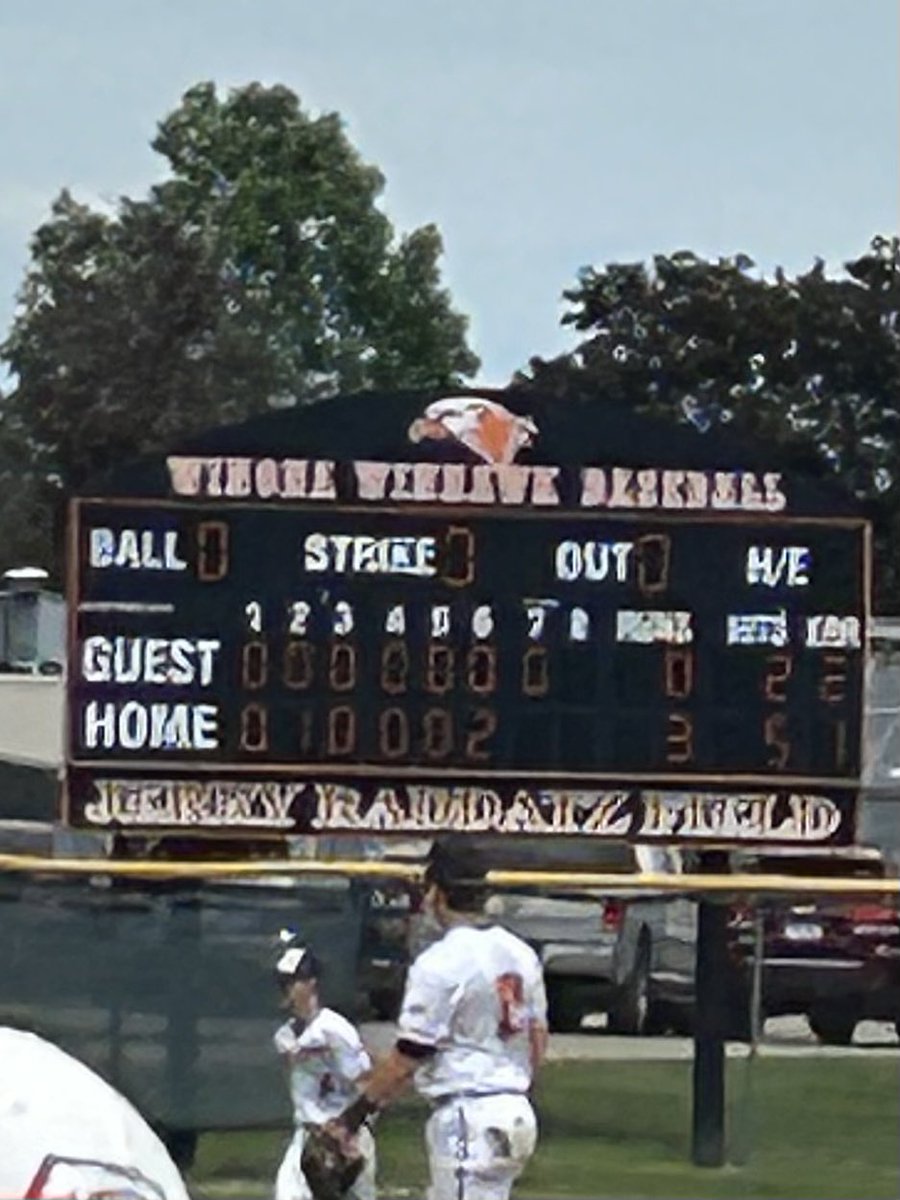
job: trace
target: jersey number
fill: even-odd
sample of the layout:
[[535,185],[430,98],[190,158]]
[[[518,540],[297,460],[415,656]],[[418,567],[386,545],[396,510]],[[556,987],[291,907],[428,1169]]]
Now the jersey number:
[[499,1004],[500,1012],[498,1031],[501,1040],[506,1040],[524,1031],[527,1025],[524,997],[523,979],[520,974],[511,972],[500,975],[495,981],[495,988]]

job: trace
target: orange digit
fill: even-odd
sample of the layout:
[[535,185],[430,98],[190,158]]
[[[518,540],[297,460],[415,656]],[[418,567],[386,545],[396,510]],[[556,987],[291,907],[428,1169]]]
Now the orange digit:
[[453,650],[439,643],[431,642],[427,647],[425,682],[425,690],[432,694],[444,694],[453,689],[455,671]]
[[405,642],[398,639],[392,639],[386,643],[382,649],[381,658],[381,686],[384,691],[391,695],[406,693],[409,667],[409,653]]
[[408,756],[410,743],[408,718],[403,710],[397,707],[393,707],[383,711],[379,717],[379,746],[383,756],[391,759],[402,758]]
[[549,659],[546,647],[537,645],[528,648],[523,655],[522,668],[522,691],[525,695],[533,698],[545,696],[549,690]]
[[786,689],[788,681],[792,673],[793,661],[792,656],[788,651],[767,655],[766,660],[768,667],[764,682],[764,693],[766,700],[772,703],[785,703],[787,699]]
[[465,757],[472,760],[483,761],[489,759],[491,751],[483,746],[497,729],[498,720],[495,712],[490,709],[480,708],[475,710],[472,715],[472,727],[467,734],[465,748]]
[[453,745],[453,721],[452,714],[445,709],[431,708],[426,711],[423,718],[424,746],[425,756],[431,759],[440,759],[445,758],[451,753]]
[[336,756],[351,754],[355,750],[356,736],[356,718],[354,710],[348,706],[338,706],[329,710],[328,714],[327,737],[327,753]]
[[268,748],[267,711],[265,706],[257,704],[252,704],[244,707],[241,713],[240,740],[240,749],[249,752],[262,752]]
[[203,521],[198,524],[196,531],[197,557],[197,578],[204,582],[215,582],[222,579],[228,573],[229,561],[229,527],[224,521]]
[[471,530],[462,526],[450,526],[447,532],[445,544],[442,548],[440,559],[440,576],[443,582],[453,587],[463,587],[472,583],[475,576],[475,539]]
[[646,596],[655,595],[665,591],[668,586],[671,545],[671,539],[666,534],[647,534],[638,538],[635,546],[637,570],[637,582],[640,592]]
[[350,691],[356,686],[356,649],[352,642],[345,641],[331,643],[329,678],[331,688],[335,691]]
[[303,709],[300,715],[299,728],[299,746],[301,754],[305,756],[309,755],[312,750],[313,732],[313,714],[311,709]]
[[468,652],[466,660],[466,685],[474,693],[482,695],[489,694],[495,691],[497,682],[496,650],[492,645],[474,645]]
[[828,704],[840,704],[846,699],[847,669],[848,665],[847,655],[830,653],[823,656],[823,672],[819,687],[819,699]]
[[788,764],[790,756],[791,746],[788,736],[786,715],[782,712],[776,712],[769,715],[766,719],[764,727],[765,744],[772,749],[767,765],[777,770],[783,770]]
[[669,730],[666,739],[666,762],[673,765],[683,764],[691,761],[694,755],[693,738],[693,725],[691,717],[685,714],[677,713],[669,713],[668,718]]
[[285,646],[283,666],[283,681],[286,687],[293,690],[304,690],[311,686],[314,676],[314,659],[315,649],[312,644],[304,640],[291,640]]
[[242,686],[248,690],[258,690],[266,685],[268,674],[268,647],[266,641],[258,640],[244,644],[242,655]]
[[848,749],[847,722],[844,720],[837,720],[834,725],[834,752],[835,768],[842,769],[846,768],[848,761]]
[[685,699],[689,697],[693,690],[694,660],[692,651],[687,649],[667,647],[665,651],[664,664],[664,674],[665,694],[668,698]]

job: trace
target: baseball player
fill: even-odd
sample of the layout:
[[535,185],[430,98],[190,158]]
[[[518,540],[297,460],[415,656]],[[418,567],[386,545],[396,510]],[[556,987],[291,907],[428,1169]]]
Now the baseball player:
[[[336,1117],[359,1093],[359,1085],[371,1068],[371,1061],[356,1028],[338,1012],[320,1005],[318,984],[321,969],[315,956],[289,931],[283,931],[275,972],[290,1018],[275,1032],[274,1046],[286,1065],[294,1111],[295,1131],[277,1174],[274,1200],[311,1200],[312,1193],[300,1165],[307,1131]],[[375,1200],[375,1143],[368,1123],[363,1123],[353,1137],[354,1150],[363,1158],[363,1167],[347,1195],[354,1200]]]
[[360,1095],[327,1130],[338,1140],[349,1137],[369,1115],[390,1102],[412,1081],[433,1108],[425,1130],[430,1173],[428,1200],[508,1200],[512,1186],[536,1148],[536,1120],[528,1095],[535,1071],[544,1056],[547,1039],[546,993],[539,959],[526,943],[502,928],[481,923],[478,915],[483,908],[485,865],[464,838],[457,837],[434,843],[425,874],[426,905],[445,933],[417,957],[409,970],[395,1046],[364,1083]]

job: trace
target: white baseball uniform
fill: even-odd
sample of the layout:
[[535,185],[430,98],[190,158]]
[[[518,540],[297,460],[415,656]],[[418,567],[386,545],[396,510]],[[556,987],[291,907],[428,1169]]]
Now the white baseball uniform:
[[78,1197],[84,1199],[115,1196],[123,1200],[188,1200],[187,1190],[164,1145],[130,1103],[88,1067],[53,1044],[33,1034],[5,1027],[0,1028],[0,1196],[46,1198]]
[[501,927],[456,926],[420,954],[410,968],[398,1026],[398,1041],[433,1049],[415,1075],[416,1088],[434,1107],[425,1129],[431,1177],[428,1200],[505,1200],[534,1150],[537,1137],[536,1119],[527,1095],[532,1081],[531,1028],[534,1023],[547,1024],[547,1004],[542,969],[535,952],[523,941]]
[[[278,1029],[274,1039],[276,1049],[288,1065],[290,1090],[294,1110],[295,1130],[276,1177],[275,1200],[310,1200],[311,1195],[300,1165],[307,1125],[318,1125],[338,1116],[358,1095],[357,1080],[372,1067],[370,1058],[355,1027],[336,1011],[325,1007],[304,1027],[298,1029],[294,1021],[288,1021]],[[357,1136],[366,1161],[365,1167],[348,1194],[354,1200],[375,1200],[375,1143],[370,1130],[363,1125]]]

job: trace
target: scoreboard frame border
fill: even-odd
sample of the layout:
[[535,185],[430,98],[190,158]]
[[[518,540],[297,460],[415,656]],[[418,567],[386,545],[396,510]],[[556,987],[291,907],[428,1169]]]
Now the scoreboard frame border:
[[[830,516],[718,510],[614,510],[602,508],[526,508],[407,503],[393,505],[300,500],[248,501],[230,497],[191,499],[120,495],[112,497],[84,496],[70,498],[67,544],[66,592],[68,603],[67,679],[75,679],[78,620],[81,610],[80,584],[82,511],[86,506],[192,512],[215,508],[224,520],[229,510],[369,515],[466,518],[476,524],[479,517],[523,521],[604,521],[682,526],[687,524],[749,526],[782,529],[794,526],[857,529],[862,532],[861,579],[863,629],[863,676],[872,611],[872,522],[864,516]],[[462,781],[516,779],[604,785],[710,786],[816,787],[850,790],[863,786],[859,777],[738,773],[584,772],[399,765],[354,762],[278,763],[202,759],[179,761],[74,757],[71,716],[67,710],[63,768],[136,772],[256,775],[270,778],[293,775],[302,777],[327,774],[400,780],[455,779]],[[860,720],[858,753],[862,764],[865,719]]]

